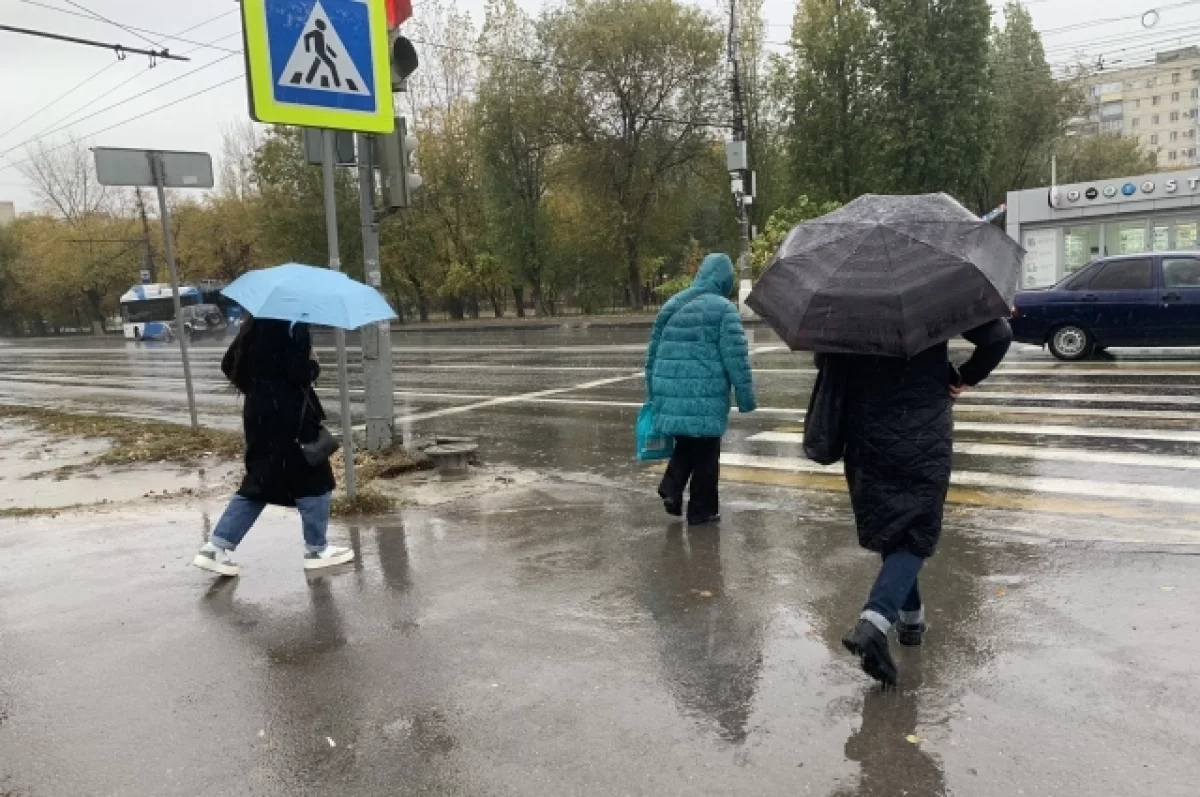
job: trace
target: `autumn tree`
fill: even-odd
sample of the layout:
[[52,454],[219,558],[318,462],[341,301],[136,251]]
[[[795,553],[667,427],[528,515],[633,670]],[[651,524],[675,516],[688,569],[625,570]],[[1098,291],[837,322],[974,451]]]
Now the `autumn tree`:
[[1063,137],[1066,122],[1079,108],[1077,89],[1069,82],[1056,79],[1046,59],[1041,38],[1025,5],[1010,0],[1004,8],[1004,27],[993,30],[990,48],[990,65],[995,112],[989,137],[991,152],[988,168],[983,172],[974,200],[978,211],[983,214],[1004,202],[1008,191],[1045,185],[1049,182],[1050,160],[1057,142]]
[[543,33],[554,70],[554,81],[564,112],[561,130],[575,152],[576,179],[613,208],[617,223],[615,231],[626,273],[628,299],[634,309],[643,307],[642,260],[650,210],[659,189],[678,172],[692,168],[706,152],[722,116],[720,61],[722,36],[715,21],[695,7],[673,0],[571,0],[544,15]]
[[878,69],[872,88],[880,95],[875,130],[877,177],[872,179],[874,189],[899,193],[945,191],[964,198],[973,192],[987,167],[992,112],[988,54],[991,12],[987,0],[866,0],[876,26]]
[[1057,146],[1057,175],[1059,183],[1073,183],[1136,175],[1155,171],[1157,164],[1156,156],[1152,153],[1143,152],[1134,139],[1111,135],[1101,135],[1087,138],[1077,137],[1064,138]]
[[479,48],[487,54],[475,108],[481,161],[484,196],[488,211],[491,245],[500,266],[508,270],[519,317],[524,315],[524,287],[529,285],[536,313],[546,314],[545,287],[549,267],[547,213],[543,200],[549,187],[551,159],[555,144],[555,111],[548,67],[532,20],[511,0],[493,0],[489,5]]
[[876,85],[878,31],[873,27],[868,9],[856,0],[800,0],[794,20],[791,47],[793,61],[789,115],[789,151],[794,182],[798,189],[820,200],[835,200],[844,202],[876,187],[878,147],[875,112],[880,100]]

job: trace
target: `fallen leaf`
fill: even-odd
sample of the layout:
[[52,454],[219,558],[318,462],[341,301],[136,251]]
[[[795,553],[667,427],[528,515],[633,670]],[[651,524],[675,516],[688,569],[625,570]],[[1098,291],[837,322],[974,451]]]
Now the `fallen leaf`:
[[1007,593],[1005,588],[1002,587],[996,590],[996,597],[1005,597]]
[[907,742],[914,744],[918,744],[923,741],[922,738],[914,734],[910,734],[905,737]]

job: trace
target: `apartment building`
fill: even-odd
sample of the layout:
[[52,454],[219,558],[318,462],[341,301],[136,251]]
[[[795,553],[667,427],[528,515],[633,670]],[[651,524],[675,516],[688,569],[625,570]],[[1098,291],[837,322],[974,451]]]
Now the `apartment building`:
[[1103,134],[1118,135],[1134,139],[1145,151],[1156,153],[1160,170],[1171,170],[1196,165],[1198,161],[1200,114],[1200,47],[1190,46],[1156,54],[1153,62],[1120,70],[1107,71],[1084,81],[1084,92],[1087,105],[1084,113],[1069,122],[1070,133],[1088,136]]

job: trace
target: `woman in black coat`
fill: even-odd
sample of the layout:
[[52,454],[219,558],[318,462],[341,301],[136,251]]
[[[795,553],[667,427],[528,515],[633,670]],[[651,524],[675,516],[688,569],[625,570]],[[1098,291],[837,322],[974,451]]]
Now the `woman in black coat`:
[[244,396],[243,421],[246,444],[245,474],[240,488],[227,507],[211,537],[193,561],[196,566],[227,576],[238,576],[239,569],[230,556],[268,504],[298,508],[301,517],[306,548],[303,561],[305,569],[316,569],[346,563],[354,558],[353,550],[329,545],[326,539],[334,477],[328,461],[314,467],[305,460],[299,443],[315,441],[325,414],[313,386],[320,373],[308,325],[277,320],[247,318],[222,360],[222,370],[236,390]]
[[845,472],[861,546],[882,556],[883,564],[857,625],[842,639],[845,647],[859,657],[866,673],[888,685],[896,682],[897,670],[889,652],[887,634],[896,623],[900,644],[920,646],[925,628],[924,611],[917,578],[925,559],[934,553],[941,533],[944,503],[950,482],[953,451],[953,401],[965,390],[982,382],[1003,359],[1013,339],[1008,323],[1001,318],[963,334],[977,348],[960,368],[950,363],[947,343],[940,344],[909,358],[839,355],[846,378],[846,425]]

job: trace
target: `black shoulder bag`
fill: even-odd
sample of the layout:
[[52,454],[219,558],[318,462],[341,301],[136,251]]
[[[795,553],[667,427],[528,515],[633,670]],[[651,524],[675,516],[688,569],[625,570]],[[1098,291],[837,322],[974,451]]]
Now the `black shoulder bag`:
[[314,441],[306,443],[300,442],[299,435],[303,428],[305,415],[311,404],[309,397],[309,391],[304,389],[304,403],[301,414],[300,425],[297,431],[296,441],[307,464],[312,467],[317,467],[326,463],[333,454],[340,449],[341,444],[321,422],[318,426],[318,435]]
[[818,371],[805,420],[803,443],[805,455],[811,460],[823,465],[832,465],[843,457],[846,443],[845,416],[848,374],[843,359],[836,355],[817,354]]

